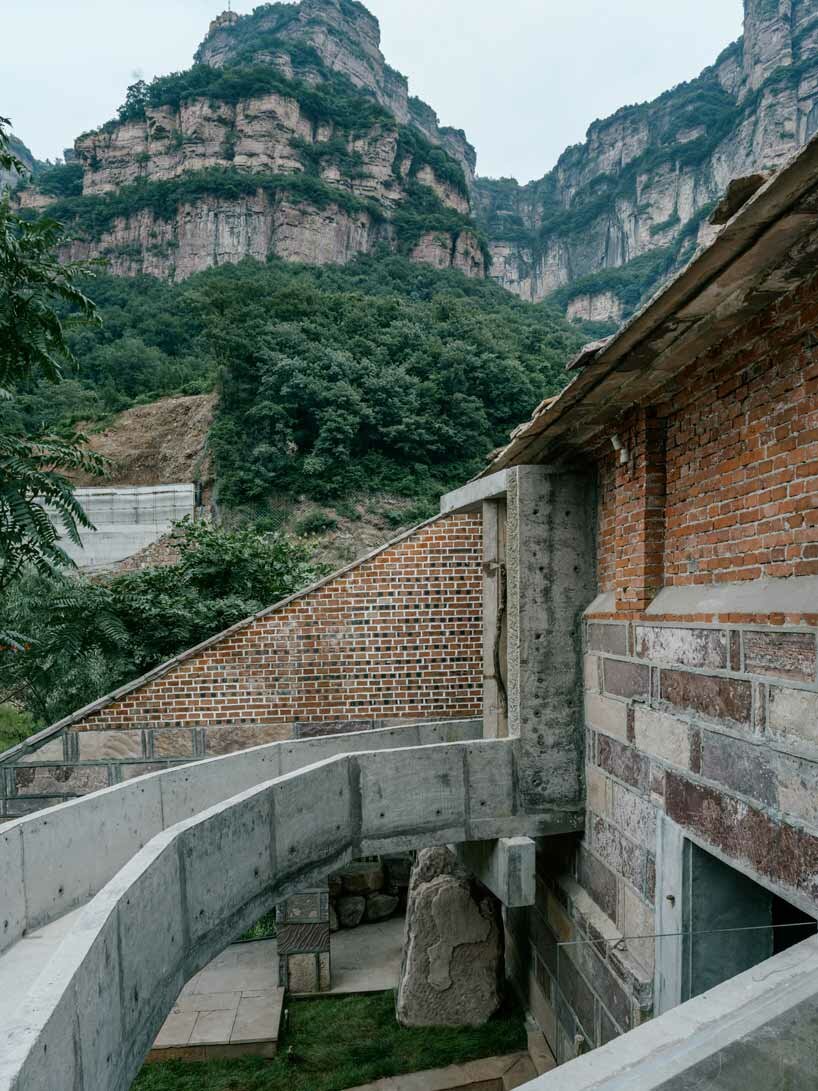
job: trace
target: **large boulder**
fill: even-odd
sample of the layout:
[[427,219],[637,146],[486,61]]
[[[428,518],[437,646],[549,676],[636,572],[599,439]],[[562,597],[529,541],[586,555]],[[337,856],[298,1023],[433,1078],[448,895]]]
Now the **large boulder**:
[[480,1026],[497,1010],[502,998],[503,962],[502,924],[499,902],[470,876],[446,847],[420,851],[412,874],[409,892],[403,959],[397,997],[397,1019],[403,1026]]
[[359,895],[341,897],[337,903],[337,912],[340,928],[353,928],[358,926],[362,921],[366,908],[366,899]]
[[398,907],[399,903],[399,898],[395,895],[384,893],[370,895],[367,899],[366,914],[366,921],[372,923],[385,920],[392,916]]
[[361,861],[348,866],[337,873],[342,883],[344,893],[351,895],[367,895],[380,892],[384,885],[384,871],[379,861],[368,862]]

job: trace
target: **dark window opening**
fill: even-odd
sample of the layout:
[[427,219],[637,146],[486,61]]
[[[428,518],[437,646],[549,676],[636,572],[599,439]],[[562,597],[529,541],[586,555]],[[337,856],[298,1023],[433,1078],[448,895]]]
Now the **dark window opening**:
[[778,954],[818,933],[818,922],[801,910],[777,896],[772,895],[772,916],[774,929],[773,936],[773,954]]

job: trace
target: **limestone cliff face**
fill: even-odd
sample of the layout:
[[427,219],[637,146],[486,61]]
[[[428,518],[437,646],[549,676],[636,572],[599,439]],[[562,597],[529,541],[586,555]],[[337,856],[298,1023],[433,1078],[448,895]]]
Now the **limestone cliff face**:
[[[434,110],[420,99],[409,96],[408,79],[388,65],[380,49],[380,27],[377,19],[357,0],[303,0],[295,5],[276,3],[261,5],[253,15],[253,33],[258,37],[265,35],[311,47],[328,69],[344,76],[355,86],[370,94],[402,124],[412,124],[433,143],[440,145],[462,165],[470,181],[474,178],[477,154],[462,131],[440,126]],[[228,11],[214,20],[195,57],[197,62],[217,66],[231,64],[246,46],[247,21]],[[280,49],[267,51],[262,48],[256,52],[256,57],[274,65],[290,78],[315,79],[315,70],[311,69],[308,56],[301,61]]]
[[560,289],[559,298],[577,316],[617,320],[638,301],[632,261],[642,259],[637,274],[646,293],[708,237],[707,214],[732,179],[779,166],[818,130],[818,0],[745,0],[745,35],[696,80],[673,89],[652,103],[623,109],[590,127],[585,143],[568,149],[545,179],[521,187],[512,180],[476,181],[478,217],[491,239],[492,277],[527,300],[539,300]]
[[394,237],[388,225],[374,220],[365,210],[350,212],[333,204],[323,208],[279,194],[271,197],[260,189],[256,194],[234,200],[220,198],[180,203],[171,218],[165,219],[149,209],[116,220],[110,228],[93,241],[77,239],[62,254],[69,260],[105,257],[110,273],[129,276],[143,273],[178,281],[207,268],[248,258],[264,261],[271,255],[291,261],[317,265],[346,263],[353,255],[370,253],[380,244],[392,245]]
[[[217,264],[273,255],[309,264],[343,263],[381,247],[477,277],[486,276],[485,247],[471,218],[470,186],[474,177],[474,153],[461,133],[440,128],[432,109],[409,97],[406,79],[387,66],[380,51],[378,22],[356,0],[302,0],[297,4],[266,4],[244,17],[228,11],[214,21],[197,53],[193,70],[132,87],[118,119],[76,139],[74,161],[82,168],[81,193],[54,206],[70,226],[74,242],[63,251],[68,258],[104,256],[113,272],[128,275],[142,272],[177,280]],[[32,188],[18,192],[18,205],[37,210],[54,199]]]

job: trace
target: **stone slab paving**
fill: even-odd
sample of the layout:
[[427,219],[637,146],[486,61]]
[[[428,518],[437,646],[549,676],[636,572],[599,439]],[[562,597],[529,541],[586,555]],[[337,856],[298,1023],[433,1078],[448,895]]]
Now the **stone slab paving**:
[[201,1060],[252,1055],[270,1057],[275,1056],[284,1000],[284,990],[278,987],[278,972],[274,941],[259,941],[229,947],[188,982],[162,1028],[148,1057],[149,1062],[172,1059]]
[[361,1085],[349,1091],[512,1091],[537,1077],[538,1073],[527,1053],[515,1053],[507,1056],[488,1058],[453,1066],[382,1079],[366,1085]]
[[[250,1054],[269,1057],[275,1055],[282,1012],[284,991],[278,987],[277,945],[274,939],[232,945],[190,980],[183,990],[155,1042],[148,1061],[176,1059],[198,1060],[240,1056]],[[397,987],[401,961],[404,921],[398,916],[387,921],[333,934],[331,942],[333,994],[379,992]]]

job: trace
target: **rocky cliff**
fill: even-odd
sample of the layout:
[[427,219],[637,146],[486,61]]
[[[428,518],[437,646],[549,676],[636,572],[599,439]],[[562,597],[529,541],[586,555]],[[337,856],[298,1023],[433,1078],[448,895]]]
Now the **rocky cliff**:
[[176,280],[219,263],[273,255],[310,264],[343,263],[381,247],[481,278],[486,272],[486,246],[469,215],[475,156],[462,133],[440,128],[432,109],[409,97],[406,79],[387,66],[380,51],[378,22],[355,0],[303,0],[298,4],[267,4],[245,17],[228,12],[214,20],[190,70],[131,87],[118,119],[78,138],[62,194],[45,194],[36,183],[18,194],[21,206],[37,209],[50,202],[49,211],[70,223],[75,241],[65,251],[67,258],[106,256],[114,273],[144,272]]
[[462,131],[441,127],[432,108],[410,95],[406,78],[388,66],[381,52],[378,21],[356,0],[304,0],[260,5],[247,17],[227,11],[213,21],[190,70],[131,87],[117,119],[76,140],[76,158],[20,193],[19,202],[35,211],[47,204],[74,227],[71,257],[105,255],[117,273],[146,272],[177,279],[215,264],[271,255],[315,264],[342,263],[381,247],[482,278],[486,273],[528,301],[552,298],[572,319],[611,325],[624,319],[713,232],[708,216],[732,179],[776,167],[818,130],[818,0],[745,0],[745,33],[696,79],[590,126],[585,143],[567,149],[549,175],[529,184],[475,177],[475,153]]
[[475,191],[478,219],[491,240],[492,277],[528,301],[551,296],[577,318],[619,322],[709,235],[708,215],[732,179],[778,166],[818,130],[818,0],[745,0],[744,35],[696,79],[667,92],[651,103],[622,108],[610,118],[592,123],[584,144],[569,148],[546,177],[521,187],[513,179],[477,180]]

